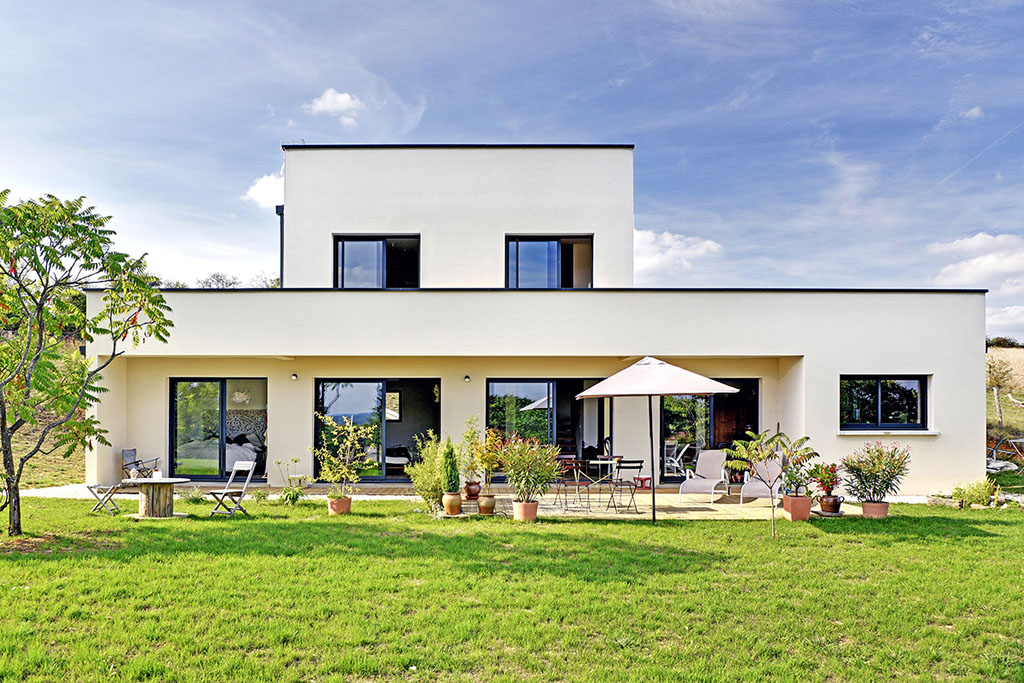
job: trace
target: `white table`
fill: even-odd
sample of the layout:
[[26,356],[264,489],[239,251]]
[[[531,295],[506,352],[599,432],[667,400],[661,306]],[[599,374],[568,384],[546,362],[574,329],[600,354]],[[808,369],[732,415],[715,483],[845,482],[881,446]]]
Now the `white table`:
[[192,480],[185,478],[177,478],[162,477],[158,478],[127,478],[122,480],[123,486],[138,486],[140,491],[139,496],[139,518],[167,518],[176,516],[173,510],[174,499],[173,494],[175,484],[187,484]]

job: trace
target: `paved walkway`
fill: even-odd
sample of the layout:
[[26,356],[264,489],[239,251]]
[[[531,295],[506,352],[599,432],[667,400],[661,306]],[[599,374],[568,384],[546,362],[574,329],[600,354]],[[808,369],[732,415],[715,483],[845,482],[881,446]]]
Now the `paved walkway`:
[[[747,500],[741,507],[738,495],[720,496],[712,504],[706,495],[684,495],[679,502],[676,490],[660,486],[657,491],[657,519],[708,520],[769,520],[772,513],[768,499]],[[608,494],[595,494],[590,497],[588,508],[586,495],[579,501],[572,499],[567,507],[560,499],[556,504],[553,493],[542,498],[538,513],[540,517],[607,519],[651,519],[651,491],[637,491],[635,512],[616,512],[608,506]],[[420,501],[409,485],[403,484],[375,484],[360,485],[360,492],[352,497],[356,500],[387,500]],[[22,491],[24,497],[56,498],[94,500],[84,483],[62,486]],[[505,486],[494,486],[497,502],[496,512],[510,516],[512,511],[511,496]],[[326,486],[314,485],[307,489],[306,499],[326,500]],[[860,516],[861,507],[847,502],[843,507],[845,515]],[[137,500],[137,494],[131,491],[114,495],[117,500]],[[462,511],[471,514],[476,513],[476,503],[466,501]],[[279,488],[271,488],[270,499],[277,499]],[[777,519],[784,518],[780,505],[776,512]],[[217,488],[216,484],[200,486],[205,490]],[[178,486],[179,493],[193,486]]]

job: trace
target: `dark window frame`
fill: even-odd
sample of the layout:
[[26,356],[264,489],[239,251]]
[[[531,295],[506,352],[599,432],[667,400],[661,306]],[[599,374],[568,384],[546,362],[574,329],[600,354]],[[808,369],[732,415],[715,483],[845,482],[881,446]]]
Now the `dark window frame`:
[[[169,380],[168,388],[169,404],[169,439],[168,464],[169,476],[174,477],[177,441],[176,421],[177,417],[177,404],[175,392],[176,384],[181,383],[206,382],[216,382],[220,384],[218,409],[219,415],[219,430],[220,438],[218,459],[219,475],[203,475],[187,474],[187,478],[202,481],[225,481],[231,472],[223,467],[226,448],[227,381],[266,381],[268,386],[268,403],[267,412],[269,433],[269,377],[252,376],[242,377],[179,377],[171,376]],[[266,481],[270,462],[268,458],[263,477],[253,474],[253,481]]]
[[[839,426],[841,431],[926,431],[928,427],[928,414],[929,410],[928,395],[928,375],[898,374],[876,374],[872,375],[839,375],[839,401],[837,405],[839,409]],[[881,421],[883,409],[882,402],[882,382],[887,380],[892,381],[902,381],[913,380],[919,382],[920,423],[894,423]],[[874,381],[876,385],[876,420],[872,423],[842,423],[842,384],[843,380],[854,381]]]
[[[371,291],[392,290],[396,291],[420,289],[422,261],[422,239],[420,234],[333,234],[333,289],[347,289],[361,291]],[[341,254],[340,246],[342,242],[382,242],[382,259],[381,263],[382,277],[382,287],[373,287],[347,288],[342,283],[343,276],[344,258]],[[387,287],[387,240],[417,240],[417,271],[416,275],[417,283],[415,287]]]
[[[526,235],[516,234],[506,234],[505,238],[504,261],[504,267],[505,289],[521,289],[545,291],[585,289],[593,289],[594,236],[591,232],[587,234],[558,234],[546,235],[530,234]],[[556,271],[561,279],[563,265],[562,260],[563,248],[565,240],[589,240],[591,249],[590,262],[591,281],[589,287],[565,287],[561,286],[555,287],[519,287],[518,282],[518,244],[522,242],[558,242]],[[510,275],[510,245],[516,242],[517,264],[516,284],[512,285]]]

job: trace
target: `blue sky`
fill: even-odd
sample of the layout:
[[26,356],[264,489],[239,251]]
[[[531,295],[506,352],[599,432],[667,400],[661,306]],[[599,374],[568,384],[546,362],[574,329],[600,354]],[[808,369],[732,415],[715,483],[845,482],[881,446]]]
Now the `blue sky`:
[[102,212],[111,214],[123,249],[149,253],[153,270],[170,279],[193,280],[216,269],[245,278],[276,273],[277,223],[273,213],[284,142],[634,142],[638,286],[937,286],[989,288],[989,331],[1024,338],[1024,13],[1021,2],[879,3],[680,0],[660,2],[232,3],[4,3],[0,8],[4,39],[0,60],[0,186],[12,188],[16,197],[86,195]]

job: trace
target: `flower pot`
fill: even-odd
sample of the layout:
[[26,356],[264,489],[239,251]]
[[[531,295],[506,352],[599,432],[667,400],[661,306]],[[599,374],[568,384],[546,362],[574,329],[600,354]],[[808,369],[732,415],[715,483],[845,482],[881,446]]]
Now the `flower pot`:
[[481,485],[479,482],[472,481],[465,483],[465,500],[477,500],[481,490]]
[[513,502],[513,519],[517,521],[532,522],[536,520],[538,508],[538,502]]
[[812,498],[808,496],[793,496],[785,495],[783,500],[784,512],[786,518],[791,521],[807,521],[810,517],[810,513],[812,502]]
[[496,500],[494,496],[489,494],[483,494],[478,497],[478,510],[480,515],[493,515],[496,505]]
[[330,515],[335,515],[350,514],[351,506],[352,499],[347,496],[343,498],[328,498],[328,511]]
[[445,514],[450,516],[459,515],[461,512],[461,507],[462,499],[460,494],[456,492],[445,492],[442,498],[442,502]]
[[845,498],[842,496],[836,496],[829,494],[819,497],[819,505],[822,512],[834,514],[840,512],[840,507]]
[[862,516],[866,518],[879,519],[887,517],[888,513],[889,503],[885,502],[866,502],[862,502]]

